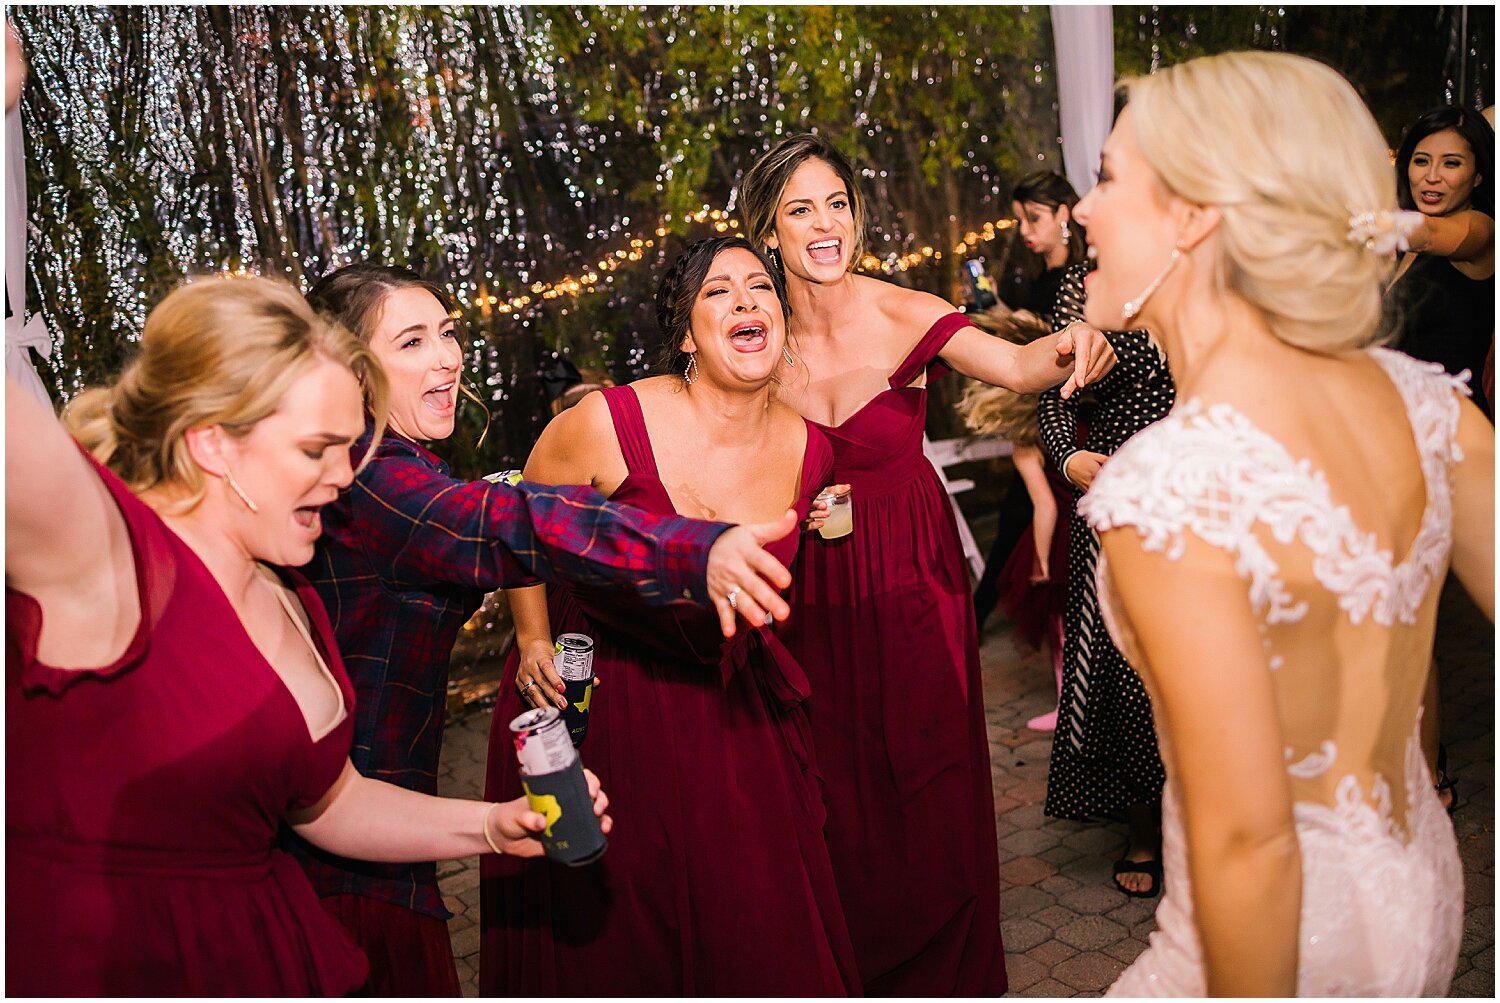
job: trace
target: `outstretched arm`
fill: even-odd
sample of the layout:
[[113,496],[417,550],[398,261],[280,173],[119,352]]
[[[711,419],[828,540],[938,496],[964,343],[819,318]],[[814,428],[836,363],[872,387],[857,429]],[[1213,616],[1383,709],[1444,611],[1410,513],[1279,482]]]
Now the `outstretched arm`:
[[[985,383],[1023,393],[1036,393],[1059,386],[1065,396],[1103,376],[1115,364],[1114,350],[1098,331],[1080,328],[1060,331],[1021,346],[991,335],[968,323],[956,329],[935,352],[949,368]],[[883,293],[886,312],[900,329],[931,331],[938,323],[955,314],[953,306],[939,297],[920,291],[900,290]]]
[[488,590],[532,583],[538,578],[551,582],[570,581],[595,587],[631,590],[653,605],[684,600],[717,607],[728,637],[734,630],[727,594],[738,587],[740,613],[785,618],[790,610],[777,593],[791,582],[788,572],[761,545],[792,531],[795,514],[772,523],[738,527],[683,518],[655,516],[630,507],[609,504],[592,488],[466,482],[446,477],[412,455],[382,454],[364,470],[351,489],[369,550],[386,576],[396,581],[451,582]]
[[1098,331],[1085,325],[1076,325],[1022,346],[992,336],[972,326],[964,327],[955,333],[940,353],[943,359],[958,372],[987,383],[1025,393],[1037,393],[1060,385],[1060,394],[1066,398],[1080,387],[1093,383],[1110,370],[1115,362],[1115,351]]
[[709,547],[728,526],[655,517],[639,511],[607,504],[598,493],[583,487],[550,488],[523,482],[515,486],[450,478],[414,455],[383,448],[350,488],[369,554],[384,575],[395,582],[450,583],[487,590],[546,581],[574,580],[593,585],[632,588],[654,603],[706,599],[703,574]]
[[1493,620],[1494,580],[1494,429],[1470,401],[1462,399],[1457,439],[1464,458],[1455,466],[1453,496],[1453,540],[1452,565],[1454,572],[1479,607]]
[[1492,271],[1494,256],[1494,219],[1480,211],[1471,209],[1448,216],[1433,217],[1424,215],[1408,238],[1409,247],[1413,251],[1436,255],[1455,261],[1480,263],[1488,261]]
[[[701,580],[685,587],[681,596],[671,590],[660,599],[634,585],[648,602],[671,602],[679,597],[715,607],[724,637],[735,636],[739,616],[756,625],[768,618],[785,619],[791,611],[779,593],[790,584],[790,575],[782,564],[764,550],[764,545],[788,534],[795,525],[795,512],[789,512],[776,522],[731,527],[689,519],[653,517],[633,507],[607,504],[600,506],[622,519],[646,520],[705,534],[705,526],[722,535],[711,537]],[[581,489],[565,485],[586,485],[612,492],[624,478],[627,469],[616,444],[606,401],[596,393],[554,419],[544,431],[525,469],[526,478],[561,486],[554,490],[576,491]],[[575,573],[555,577],[537,572],[551,582],[562,578],[585,585],[619,586],[607,579],[591,578]],[[527,624],[533,639],[549,629],[536,617]],[[736,592],[736,606],[731,606],[728,596]],[[540,608],[533,595],[531,611]],[[523,480],[522,488],[535,487]]]
[[[530,810],[525,799],[494,803],[431,796],[360,775],[348,760],[341,775],[315,805],[287,816],[295,832],[320,848],[349,859],[391,863],[403,863],[453,859],[493,851],[492,842],[507,854],[530,857],[542,855],[543,847],[536,837],[548,824],[542,815]],[[593,773],[585,771],[596,813],[606,834],[612,822],[604,813],[609,803]]]
[[43,609],[44,630],[38,657],[53,665],[89,667],[109,664],[124,651],[139,624],[140,608],[135,578],[135,564],[125,521],[106,487],[51,411],[7,376],[5,438],[6,504],[5,571],[7,585],[34,598]]
[[1243,580],[1237,578],[1230,555],[1189,535],[1179,559],[1143,549],[1138,531],[1128,525],[1100,535],[1113,589],[1144,664],[1137,666],[1151,693],[1154,717],[1170,773],[1180,795],[1195,914],[1203,949],[1210,996],[1290,996],[1295,994],[1301,897],[1301,864],[1272,679]]

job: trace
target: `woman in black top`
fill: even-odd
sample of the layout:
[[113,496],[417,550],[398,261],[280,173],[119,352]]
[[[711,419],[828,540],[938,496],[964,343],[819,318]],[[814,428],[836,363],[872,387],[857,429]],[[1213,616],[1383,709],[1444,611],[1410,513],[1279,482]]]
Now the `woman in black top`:
[[[1039,264],[1043,270],[1030,282],[1018,281],[1014,290],[1007,293],[1007,305],[1014,310],[1029,310],[1052,330],[1062,326],[1054,320],[1058,292],[1067,269],[1085,262],[1085,231],[1070,215],[1079,198],[1071,184],[1056,172],[1040,171],[1024,177],[1013,190],[1012,210],[1017,217],[1020,237],[1031,257],[1018,271],[1023,277]],[[1018,541],[1027,533],[1034,514],[1030,498],[1018,475],[1012,475],[1002,497],[997,533],[973,597],[979,635],[983,636],[986,620],[995,610],[999,598],[998,577]]]
[[[1474,401],[1493,422],[1493,405],[1481,376],[1493,350],[1495,325],[1494,236],[1494,130],[1483,116],[1467,108],[1446,105],[1423,114],[1406,134],[1397,155],[1397,189],[1400,206],[1423,214],[1387,293],[1387,302],[1397,319],[1397,348],[1415,357],[1439,363],[1453,375],[1468,370]],[[1439,742],[1438,670],[1430,673],[1422,725],[1423,750],[1434,770],[1434,780],[1444,805],[1451,814],[1457,805],[1457,787],[1446,771],[1446,754]]]
[[1451,374],[1469,370],[1475,403],[1493,420],[1492,404],[1485,396],[1480,377],[1493,340],[1495,320],[1494,256],[1494,131],[1482,116],[1468,108],[1449,106],[1426,112],[1407,132],[1397,156],[1398,197],[1403,208],[1418,210],[1424,218],[1409,239],[1409,247],[1388,293],[1398,318],[1398,348],[1415,357],[1440,363]]
[[1013,190],[1012,209],[1017,218],[1019,234],[1024,245],[1041,266],[1041,272],[1026,288],[1007,302],[1014,309],[1027,309],[1052,325],[1057,296],[1064,275],[1069,268],[1085,261],[1085,230],[1071,217],[1072,209],[1080,198],[1066,178],[1052,171],[1038,171],[1020,180]]
[[[1126,851],[1113,867],[1117,887],[1132,896],[1155,896],[1162,886],[1159,853],[1160,800],[1164,777],[1149,697],[1134,669],[1112,643],[1101,616],[1095,581],[1099,552],[1098,536],[1076,512],[1070,524],[1061,688],[1045,805],[1046,815],[1079,820],[1124,816],[1130,829]],[[1119,362],[1094,388],[1084,443],[1079,444],[1079,394],[1066,399],[1049,390],[1040,396],[1037,412],[1042,443],[1049,459],[1081,495],[1100,468],[1127,439],[1170,412],[1176,393],[1165,355],[1145,330],[1108,332]],[[1086,265],[1067,269],[1058,298],[1057,323],[1084,322]]]

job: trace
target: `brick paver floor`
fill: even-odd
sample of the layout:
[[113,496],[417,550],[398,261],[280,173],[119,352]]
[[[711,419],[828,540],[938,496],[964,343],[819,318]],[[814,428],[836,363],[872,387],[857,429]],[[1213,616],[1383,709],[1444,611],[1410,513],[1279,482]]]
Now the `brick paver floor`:
[[[1049,664],[1037,654],[1017,650],[1008,628],[992,627],[982,649],[1001,867],[1001,904],[1011,994],[1023,996],[1098,996],[1147,945],[1157,900],[1131,899],[1114,888],[1109,868],[1126,841],[1123,824],[1091,825],[1047,818],[1042,814],[1051,737],[1026,730],[1025,721],[1051,707],[1055,688]],[[1444,735],[1461,796],[1455,824],[1465,871],[1466,929],[1452,996],[1494,998],[1494,750],[1494,634],[1490,625],[1451,583],[1440,615],[1438,652],[1443,690]],[[477,995],[478,939],[478,858],[439,865],[445,900],[456,915],[450,926],[465,995]],[[489,712],[470,713],[449,727],[440,780],[443,793],[476,798],[482,788]]]

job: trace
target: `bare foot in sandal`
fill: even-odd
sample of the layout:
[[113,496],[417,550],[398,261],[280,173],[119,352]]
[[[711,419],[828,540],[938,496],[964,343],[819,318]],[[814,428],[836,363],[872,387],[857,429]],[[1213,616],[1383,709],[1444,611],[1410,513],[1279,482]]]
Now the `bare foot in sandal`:
[[1160,804],[1133,804],[1127,811],[1129,834],[1125,853],[1113,866],[1114,883],[1124,892],[1133,897],[1152,897],[1160,893],[1162,882],[1162,873],[1160,861]]

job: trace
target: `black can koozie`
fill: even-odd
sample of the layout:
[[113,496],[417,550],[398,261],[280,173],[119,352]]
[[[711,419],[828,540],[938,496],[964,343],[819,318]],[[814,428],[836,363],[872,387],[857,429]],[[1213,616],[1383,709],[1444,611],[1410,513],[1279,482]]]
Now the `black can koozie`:
[[586,737],[594,688],[592,676],[581,680],[564,679],[564,697],[567,702],[562,711],[562,718],[567,727],[572,744],[576,747],[580,746]]
[[522,772],[521,779],[530,808],[546,817],[547,825],[540,837],[548,858],[574,867],[590,863],[603,854],[608,842],[600,827],[599,818],[594,814],[581,759],[575,756],[571,766],[552,773],[535,776]]

